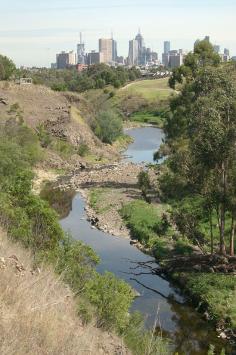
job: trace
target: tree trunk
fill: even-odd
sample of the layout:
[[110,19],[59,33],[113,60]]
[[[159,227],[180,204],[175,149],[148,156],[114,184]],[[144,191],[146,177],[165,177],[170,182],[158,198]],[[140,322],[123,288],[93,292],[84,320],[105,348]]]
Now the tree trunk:
[[214,240],[213,231],[212,216],[212,212],[210,212],[210,227],[211,241],[211,254],[213,254],[214,250]]
[[234,256],[234,245],[235,229],[235,219],[233,215],[232,217],[231,233],[230,242],[230,255],[233,256]]
[[222,188],[223,186],[222,200],[220,208],[220,254],[224,255],[226,254],[225,241],[225,215],[226,211],[225,209],[226,189],[227,180],[226,173],[225,164],[223,161],[222,166]]

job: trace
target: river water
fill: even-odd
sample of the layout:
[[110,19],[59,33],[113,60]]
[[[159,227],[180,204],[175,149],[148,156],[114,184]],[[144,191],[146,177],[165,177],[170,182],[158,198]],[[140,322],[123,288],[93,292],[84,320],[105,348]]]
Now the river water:
[[[85,210],[85,203],[79,194],[76,194],[71,202],[70,210],[67,216],[61,220],[61,225],[65,231],[70,232],[75,240],[80,240],[91,246],[100,257],[101,261],[97,269],[101,274],[107,271],[113,272],[116,276],[125,280],[139,293],[140,297],[137,297],[133,303],[131,311],[139,310],[145,318],[145,323],[147,327],[152,327],[156,319],[158,319],[158,326],[162,331],[163,336],[169,338],[172,343],[172,349],[180,354],[206,354],[210,343],[215,345],[218,350],[227,345],[222,340],[218,339],[215,332],[209,324],[205,322],[197,312],[190,306],[186,303],[186,299],[182,296],[179,290],[172,284],[158,276],[153,272],[158,266],[152,257],[146,255],[131,245],[129,240],[112,236],[93,228],[87,220]],[[127,159],[136,163],[144,161],[149,163],[153,161],[153,152],[157,150],[163,139],[163,132],[159,129],[151,127],[141,128],[126,131],[135,140],[126,151]]]

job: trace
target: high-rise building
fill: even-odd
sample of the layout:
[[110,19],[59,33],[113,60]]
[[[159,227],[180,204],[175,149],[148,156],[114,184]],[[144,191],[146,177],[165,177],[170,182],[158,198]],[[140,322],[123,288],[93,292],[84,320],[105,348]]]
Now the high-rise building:
[[165,41],[164,44],[164,54],[168,54],[171,48],[170,41]]
[[101,52],[91,51],[91,52],[87,54],[86,59],[86,64],[89,65],[99,64],[104,62],[103,54]]
[[146,49],[143,36],[141,34],[139,29],[139,33],[136,35],[135,40],[137,41],[138,45],[138,65],[146,65],[147,61],[146,54]]
[[102,53],[103,58],[103,62],[108,64],[113,62],[113,55],[115,51],[114,50],[114,46],[113,42],[116,42],[112,39],[99,39],[99,52]]
[[172,68],[172,69],[180,66],[183,65],[184,55],[183,50],[181,49],[179,50],[172,50],[167,53],[168,54],[163,53],[162,58],[162,64],[167,68]]
[[226,56],[230,56],[230,52],[229,49],[225,48],[224,49],[224,55]]
[[85,45],[82,40],[82,33],[80,33],[80,42],[81,43],[77,44],[77,63],[80,64],[85,64]]
[[213,46],[215,53],[219,54],[220,52],[220,46],[219,45],[215,45]]
[[117,62],[117,56],[118,58],[117,49],[117,43],[113,38],[112,41],[112,60],[113,62]]
[[204,40],[210,43],[210,36],[205,36]]
[[129,65],[138,65],[139,53],[139,44],[137,40],[135,39],[129,41],[129,50],[128,61]]
[[64,69],[71,66],[76,65],[77,60],[76,59],[76,55],[74,51],[66,52],[64,51],[58,54],[57,53],[56,59],[57,65],[57,69]]

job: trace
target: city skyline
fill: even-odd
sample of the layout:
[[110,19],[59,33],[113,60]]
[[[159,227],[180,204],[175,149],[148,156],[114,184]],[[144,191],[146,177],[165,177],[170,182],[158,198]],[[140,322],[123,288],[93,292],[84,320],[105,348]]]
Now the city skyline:
[[224,1],[216,0],[197,1],[177,0],[168,0],[164,3],[158,0],[153,1],[133,0],[120,1],[114,0],[89,1],[61,0],[51,0],[49,5],[47,0],[41,0],[39,4],[26,0],[22,0],[20,4],[16,0],[12,0],[2,5],[0,17],[0,53],[10,56],[18,65],[34,66],[49,66],[51,62],[55,61],[55,54],[63,50],[67,51],[76,50],[76,46],[79,41],[79,33],[82,32],[87,51],[98,50],[97,38],[109,38],[112,31],[115,39],[118,43],[118,54],[126,57],[128,53],[129,41],[135,37],[140,27],[147,46],[160,55],[163,51],[163,41],[167,40],[172,42],[172,48],[191,50],[194,42],[198,38],[204,38],[206,34],[209,34],[213,43],[230,49],[232,55],[236,55],[236,41],[234,37],[234,15],[236,8],[236,1],[228,0]]

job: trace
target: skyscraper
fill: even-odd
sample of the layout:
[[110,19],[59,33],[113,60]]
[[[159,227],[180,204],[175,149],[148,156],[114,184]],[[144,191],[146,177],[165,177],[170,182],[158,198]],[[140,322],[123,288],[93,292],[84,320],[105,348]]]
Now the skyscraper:
[[107,63],[112,63],[113,59],[113,57],[114,47],[113,42],[116,42],[112,39],[99,39],[99,52],[102,53],[104,63],[109,64]]
[[164,44],[164,54],[168,54],[171,48],[170,41],[165,41]]
[[224,55],[229,56],[230,54],[230,53],[229,49],[225,48],[224,49]]
[[137,41],[138,45],[138,65],[146,65],[147,60],[146,55],[146,49],[143,36],[141,34],[139,29],[139,33],[136,35],[135,40]]
[[80,33],[80,42],[81,43],[77,44],[77,63],[80,64],[85,64],[85,45],[82,40],[82,33]]
[[139,44],[137,40],[135,39],[129,41],[129,52],[128,59],[129,65],[138,65],[139,48]]
[[66,52],[65,53],[64,51],[58,54],[57,53],[56,59],[57,65],[57,69],[64,69],[71,66],[76,65],[76,55],[74,51]]
[[113,38],[112,41],[112,61],[115,62],[117,61],[117,55],[118,57],[117,52],[117,43]]
[[215,52],[219,54],[220,52],[220,46],[218,45],[214,45],[213,47]]

